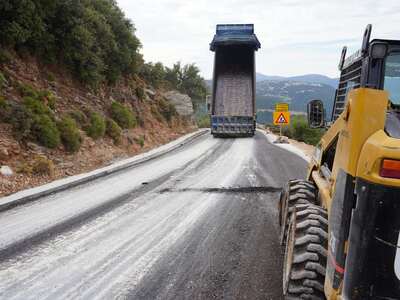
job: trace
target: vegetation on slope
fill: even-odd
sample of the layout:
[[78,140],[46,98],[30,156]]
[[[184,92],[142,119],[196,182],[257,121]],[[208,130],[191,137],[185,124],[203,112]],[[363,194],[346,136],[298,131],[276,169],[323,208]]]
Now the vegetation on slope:
[[39,57],[45,62],[55,64],[63,64],[69,68],[78,79],[91,86],[95,86],[104,81],[114,83],[123,75],[129,75],[136,74],[143,62],[142,57],[138,51],[141,45],[135,34],[135,27],[124,15],[114,0],[22,0],[18,1],[10,0],[2,0],[0,4],[0,42],[2,46],[14,49],[19,53],[28,52]]
[[[312,145],[316,145],[320,140],[325,131],[322,129],[316,129],[310,128],[307,121],[305,116],[300,115],[296,115],[291,117],[291,122],[290,126],[284,126],[282,132],[283,135],[296,140]],[[273,126],[269,128],[271,128],[274,133],[279,133],[279,126]]]
[[190,96],[194,103],[196,109],[197,104],[205,99],[207,92],[207,88],[205,80],[200,75],[200,71],[195,64],[189,64],[182,66],[180,62],[175,63],[172,68],[167,67],[160,62],[156,63],[147,63],[143,65],[140,72],[140,76],[156,88],[175,89]]

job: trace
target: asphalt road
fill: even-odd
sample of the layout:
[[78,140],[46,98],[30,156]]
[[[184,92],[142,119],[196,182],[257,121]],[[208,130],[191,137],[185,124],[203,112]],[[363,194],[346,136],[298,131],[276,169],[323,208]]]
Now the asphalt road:
[[288,179],[304,177],[307,163],[297,156],[273,145],[258,132],[254,138],[230,139],[216,139],[206,135],[171,153],[135,167],[0,213],[0,299],[268,299],[281,299],[281,250],[278,243],[277,202],[280,189]]

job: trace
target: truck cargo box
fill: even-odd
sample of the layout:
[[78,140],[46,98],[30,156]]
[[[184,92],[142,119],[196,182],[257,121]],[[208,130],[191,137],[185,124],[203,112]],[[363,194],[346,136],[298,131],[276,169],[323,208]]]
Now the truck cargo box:
[[249,24],[242,25],[238,24],[231,25],[217,25],[216,34],[209,48],[215,52],[213,84],[212,102],[211,109],[211,131],[214,136],[249,136],[254,135],[255,129],[255,51],[260,47],[260,43],[254,33],[253,25]]

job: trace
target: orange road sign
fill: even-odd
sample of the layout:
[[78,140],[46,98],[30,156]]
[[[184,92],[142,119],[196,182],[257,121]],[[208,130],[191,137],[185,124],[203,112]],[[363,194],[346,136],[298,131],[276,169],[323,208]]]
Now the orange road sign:
[[275,111],[280,112],[285,111],[285,112],[289,111],[289,104],[287,103],[276,103],[275,106]]
[[290,112],[284,111],[275,111],[273,114],[274,125],[289,125],[290,123]]

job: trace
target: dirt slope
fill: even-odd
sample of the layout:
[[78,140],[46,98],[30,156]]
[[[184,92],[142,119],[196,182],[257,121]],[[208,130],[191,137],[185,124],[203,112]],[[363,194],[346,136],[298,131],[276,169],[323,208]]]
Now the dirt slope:
[[[0,120],[0,166],[9,166],[13,172],[12,176],[0,176],[0,197],[27,188],[43,184],[56,179],[92,170],[119,159],[128,157],[165,143],[195,129],[191,121],[178,115],[174,116],[168,121],[162,114],[161,104],[165,103],[161,91],[154,90],[138,77],[130,78],[125,78],[112,87],[104,85],[93,90],[85,87],[71,78],[68,72],[56,67],[50,67],[41,65],[32,57],[21,58],[14,55],[12,60],[0,66],[0,71],[4,76],[5,81],[0,91],[0,96],[5,100],[19,103],[23,102],[19,87],[23,85],[28,85],[39,91],[44,90],[50,91],[55,97],[54,115],[57,120],[72,111],[93,111],[108,117],[111,103],[117,101],[130,108],[137,116],[138,124],[135,128],[123,130],[121,143],[116,146],[110,137],[105,137],[95,140],[87,136],[81,127],[80,132],[83,139],[81,148],[75,153],[66,152],[62,145],[54,149],[49,149],[27,140],[17,140],[12,126]],[[47,158],[54,166],[54,170],[40,174],[31,171],[33,165],[39,158]],[[144,92],[141,96],[138,92],[139,89]]]

